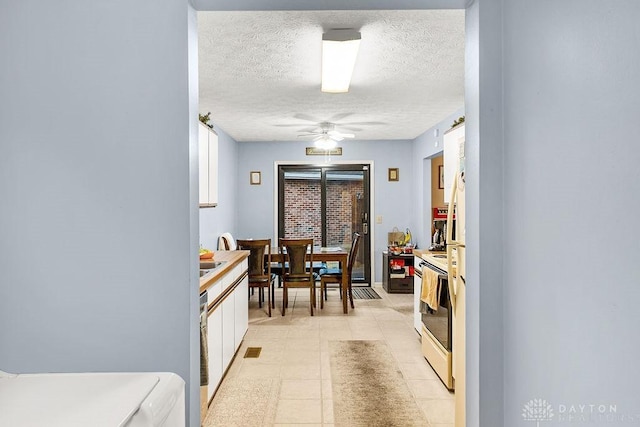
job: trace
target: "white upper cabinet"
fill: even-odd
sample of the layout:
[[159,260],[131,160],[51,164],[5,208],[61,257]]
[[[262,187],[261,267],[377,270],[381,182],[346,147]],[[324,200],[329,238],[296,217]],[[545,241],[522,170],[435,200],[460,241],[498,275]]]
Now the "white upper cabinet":
[[216,206],[218,202],[218,137],[216,133],[202,123],[199,123],[199,199],[200,207],[209,207]]
[[465,135],[465,127],[463,123],[448,131],[444,135],[444,157],[443,161],[444,165],[444,203],[449,203],[451,195],[452,184],[458,167],[460,155],[460,146],[464,143]]

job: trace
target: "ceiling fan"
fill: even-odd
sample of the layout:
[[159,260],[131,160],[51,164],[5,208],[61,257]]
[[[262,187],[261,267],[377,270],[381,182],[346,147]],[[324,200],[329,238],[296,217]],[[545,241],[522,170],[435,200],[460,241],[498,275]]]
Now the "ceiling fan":
[[321,122],[319,127],[298,135],[298,137],[313,137],[312,141],[314,142],[317,147],[328,149],[335,147],[337,142],[344,140],[346,138],[353,138],[356,136],[351,133],[343,133],[335,130],[335,124],[327,122]]

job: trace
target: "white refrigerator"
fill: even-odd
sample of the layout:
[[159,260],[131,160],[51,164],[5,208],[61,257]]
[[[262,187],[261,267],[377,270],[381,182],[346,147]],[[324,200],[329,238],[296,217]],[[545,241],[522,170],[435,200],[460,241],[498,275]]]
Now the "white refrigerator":
[[[457,163],[455,178],[453,179],[447,219],[447,232],[446,239],[448,274],[448,284],[453,314],[452,375],[454,379],[455,395],[455,427],[465,427],[465,420],[465,330],[465,248],[465,179],[464,168],[465,152],[464,148],[465,140],[463,131],[457,135],[459,147],[459,155]],[[455,227],[453,225],[455,209]],[[453,233],[455,229],[455,237]]]

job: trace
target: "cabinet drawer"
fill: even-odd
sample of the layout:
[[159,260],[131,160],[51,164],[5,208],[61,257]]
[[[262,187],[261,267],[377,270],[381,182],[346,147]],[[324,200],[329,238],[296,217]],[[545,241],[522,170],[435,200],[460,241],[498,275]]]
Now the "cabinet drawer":
[[406,277],[402,279],[389,279],[389,288],[388,293],[413,293],[413,277]]

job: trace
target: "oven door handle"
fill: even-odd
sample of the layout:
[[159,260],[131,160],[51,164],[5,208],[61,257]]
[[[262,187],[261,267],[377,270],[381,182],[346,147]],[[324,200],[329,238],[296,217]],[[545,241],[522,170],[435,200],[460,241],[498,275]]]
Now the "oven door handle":
[[422,278],[422,268],[428,265],[425,261],[423,261],[418,264],[417,268],[414,269],[414,275],[418,277]]

